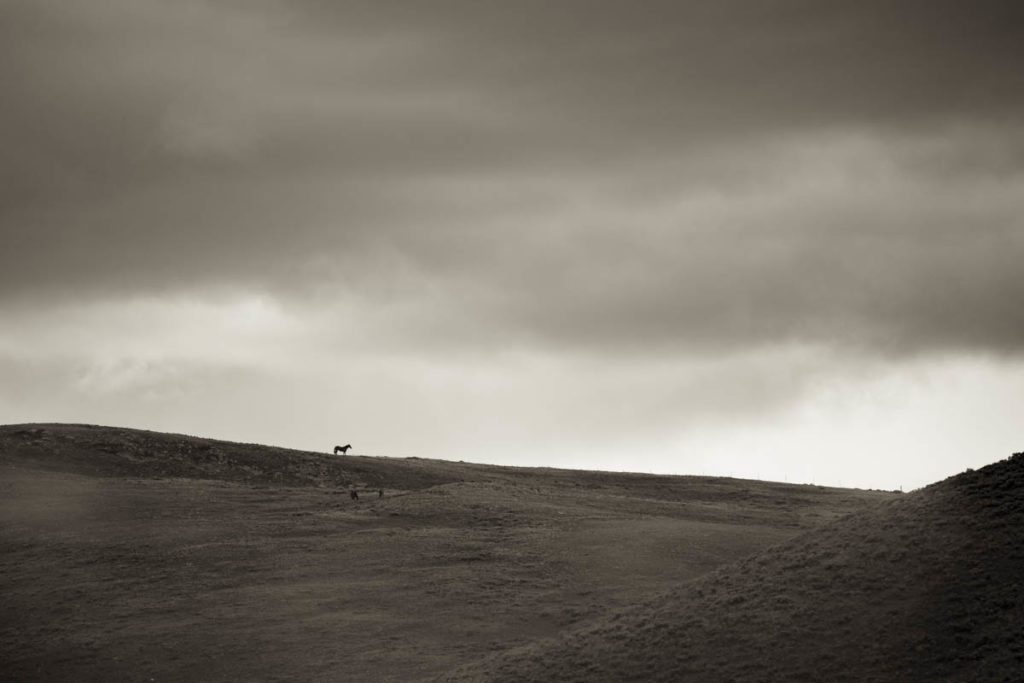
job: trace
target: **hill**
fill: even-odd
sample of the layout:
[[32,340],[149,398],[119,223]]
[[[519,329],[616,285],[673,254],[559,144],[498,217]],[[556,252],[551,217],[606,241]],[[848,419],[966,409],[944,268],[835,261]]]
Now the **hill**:
[[501,467],[435,460],[332,455],[134,430],[78,425],[11,425],[0,428],[0,679],[29,680],[408,680],[435,676],[488,655],[560,632],[669,589],[839,517],[895,498],[894,494],[727,479]]
[[615,612],[570,633],[491,657],[446,676],[444,680],[557,681],[633,680],[685,681],[999,681],[1020,680],[1024,667],[1024,456],[1024,452],[1002,462],[963,474],[813,530],[753,556],[725,566],[657,597]]

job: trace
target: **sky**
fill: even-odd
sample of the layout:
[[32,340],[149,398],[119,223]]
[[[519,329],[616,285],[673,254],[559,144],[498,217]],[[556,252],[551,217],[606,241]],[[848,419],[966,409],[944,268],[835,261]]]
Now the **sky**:
[[126,426],[323,451],[351,442],[354,453],[509,464],[730,476],[870,488],[911,489],[1024,450],[1024,6],[1015,1],[657,0],[408,0],[4,0],[0,19],[0,423],[78,422]]

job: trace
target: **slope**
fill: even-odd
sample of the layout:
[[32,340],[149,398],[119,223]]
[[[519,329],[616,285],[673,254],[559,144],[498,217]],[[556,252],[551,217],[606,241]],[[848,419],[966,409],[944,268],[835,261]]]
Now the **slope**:
[[765,680],[894,681],[917,680],[1020,680],[1024,658],[1024,453],[977,471],[968,472],[811,531],[754,556],[723,567],[660,597],[619,611],[583,629],[494,656],[450,674],[445,680],[560,681],[630,680],[745,681]]
[[[415,458],[340,456],[134,430],[80,425],[13,425],[0,430],[0,679],[33,680],[257,680],[407,680],[438,674],[491,653],[551,635],[680,584],[837,517],[895,498],[894,494],[726,479],[502,467]],[[363,494],[358,501],[348,497],[351,487]]]

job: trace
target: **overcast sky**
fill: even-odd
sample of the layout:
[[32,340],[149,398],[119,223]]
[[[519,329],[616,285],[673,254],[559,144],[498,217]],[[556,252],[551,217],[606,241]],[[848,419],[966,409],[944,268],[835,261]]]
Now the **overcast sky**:
[[351,442],[358,453],[590,468],[727,475],[869,487],[914,487],[1024,449],[1024,7],[1019,1],[874,1],[320,0],[4,0],[0,19],[0,422],[69,421],[130,426],[320,450]]

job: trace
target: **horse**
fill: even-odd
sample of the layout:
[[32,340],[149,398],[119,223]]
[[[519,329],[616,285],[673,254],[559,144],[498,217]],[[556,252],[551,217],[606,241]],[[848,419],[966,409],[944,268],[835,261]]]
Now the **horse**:
[[336,454],[340,451],[343,454],[347,454],[347,451],[352,447],[348,444],[344,446],[334,446],[334,454]]

